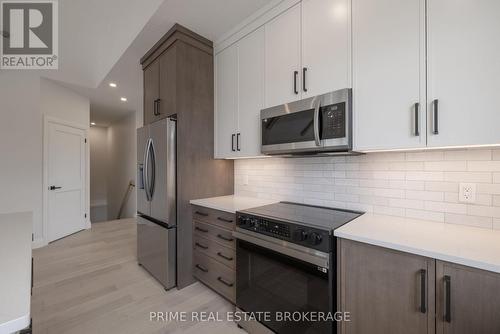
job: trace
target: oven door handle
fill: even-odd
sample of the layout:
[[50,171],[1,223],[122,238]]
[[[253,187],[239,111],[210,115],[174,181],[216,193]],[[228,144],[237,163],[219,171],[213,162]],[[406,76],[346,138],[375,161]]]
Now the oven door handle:
[[[273,251],[308,263],[316,265],[322,268],[329,269],[329,255],[323,252],[309,249],[299,245],[291,244],[291,247],[283,246],[284,241],[280,241],[280,244],[266,240],[262,238],[251,235],[249,235],[254,233],[250,231],[241,232],[237,231],[233,231],[233,236],[236,238],[250,243]],[[264,236],[262,237],[272,239],[271,237]],[[301,249],[301,250],[293,248],[294,246]]]
[[314,134],[315,142],[316,146],[321,146],[320,133],[319,125],[320,127],[319,113],[321,105],[321,103],[319,99],[315,102],[314,115]]

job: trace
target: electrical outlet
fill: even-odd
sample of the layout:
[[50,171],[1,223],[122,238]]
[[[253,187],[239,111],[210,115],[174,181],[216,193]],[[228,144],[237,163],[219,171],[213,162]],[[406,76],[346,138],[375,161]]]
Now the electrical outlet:
[[459,188],[459,200],[460,202],[471,203],[475,203],[476,199],[476,184],[474,183],[460,183]]

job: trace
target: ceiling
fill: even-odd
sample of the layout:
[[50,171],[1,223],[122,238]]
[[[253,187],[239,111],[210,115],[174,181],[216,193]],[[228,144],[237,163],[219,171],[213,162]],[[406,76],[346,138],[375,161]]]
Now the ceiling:
[[[92,7],[99,8],[104,1],[107,13],[99,13],[84,6],[76,6],[70,11],[73,18],[78,13],[90,12],[96,17],[88,18],[77,18],[77,22],[72,22],[72,26],[80,24],[81,29],[76,37],[65,33],[60,39],[64,41],[68,38],[77,41],[73,44],[76,49],[69,52],[67,44],[64,49],[71,57],[71,63],[82,64],[82,66],[71,66],[72,64],[61,63],[64,75],[53,75],[48,77],[58,80],[64,85],[90,98],[91,102],[91,120],[99,125],[105,126],[131,112],[142,109],[142,71],[138,60],[177,22],[211,40],[216,40],[249,16],[273,0],[159,0],[137,1],[109,0],[84,0],[91,3]],[[93,45],[92,53],[81,49],[80,42],[99,36]],[[108,10],[112,2],[119,3],[120,16]],[[110,82],[117,83],[117,88],[109,87]],[[119,101],[122,96],[127,98],[126,102]],[[66,18],[62,24],[69,23],[70,18]],[[71,4],[81,0],[70,0]],[[65,54],[61,54],[61,62]],[[122,46],[128,41],[127,47]],[[100,52],[93,53],[95,49]]]

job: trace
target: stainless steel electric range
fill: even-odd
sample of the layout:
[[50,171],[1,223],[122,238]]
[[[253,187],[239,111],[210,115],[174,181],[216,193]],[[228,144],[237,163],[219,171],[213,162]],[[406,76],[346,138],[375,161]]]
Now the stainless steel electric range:
[[278,203],[237,212],[237,226],[234,235],[237,239],[236,302],[238,309],[251,314],[265,314],[267,318],[260,318],[260,324],[252,323],[239,323],[250,332],[303,333],[335,333],[336,325],[334,321],[325,320],[336,312],[336,240],[332,234],[335,229],[360,216],[362,212],[306,205],[287,202]]

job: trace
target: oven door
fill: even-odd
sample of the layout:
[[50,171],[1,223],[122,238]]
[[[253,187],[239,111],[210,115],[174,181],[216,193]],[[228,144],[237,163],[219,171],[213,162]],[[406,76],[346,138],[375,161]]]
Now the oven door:
[[314,254],[299,255],[300,259],[296,257],[300,252],[288,249],[279,244],[272,245],[272,250],[265,246],[266,241],[250,236],[245,233],[234,233],[237,238],[236,303],[239,308],[246,312],[269,312],[271,321],[261,321],[261,323],[277,333],[329,333],[333,333],[333,321],[306,321],[296,318],[291,321],[283,321],[280,317],[284,317],[286,313],[296,317],[312,312],[318,315],[320,311],[326,317],[332,310],[332,302],[333,294],[331,280],[329,276],[330,270],[328,264],[330,260],[326,252],[327,259],[314,260]]

